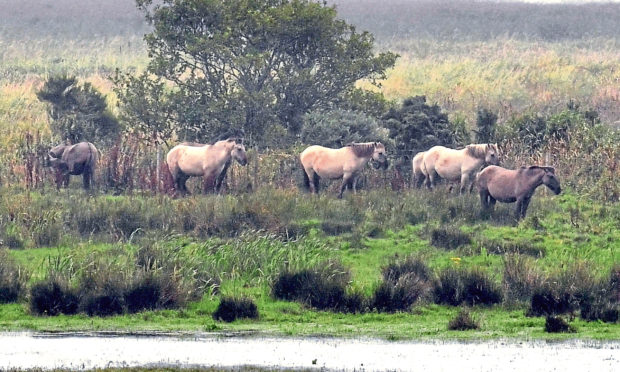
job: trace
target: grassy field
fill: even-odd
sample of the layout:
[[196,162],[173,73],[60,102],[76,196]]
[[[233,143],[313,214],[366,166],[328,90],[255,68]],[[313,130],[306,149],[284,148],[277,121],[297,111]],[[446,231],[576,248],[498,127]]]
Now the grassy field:
[[[255,190],[249,194],[238,187],[226,195],[174,199],[145,187],[98,190],[88,195],[76,186],[59,192],[53,188],[50,173],[41,173],[41,185],[28,180],[27,156],[43,151],[53,143],[46,106],[34,94],[48,76],[59,73],[73,74],[104,92],[113,112],[117,103],[109,77],[115,70],[140,71],[149,62],[141,36],[149,30],[131,1],[9,1],[0,16],[0,249],[0,278],[19,278],[21,291],[16,302],[0,304],[0,330],[253,331],[281,335],[371,336],[392,339],[578,338],[620,340],[620,324],[582,320],[586,294],[599,287],[618,291],[620,264],[620,206],[618,202],[618,148],[593,138],[600,132],[591,131],[563,145],[546,149],[526,160],[544,160],[543,153],[555,160],[566,192],[556,197],[539,189],[525,220],[518,223],[512,218],[512,206],[500,205],[490,219],[481,218],[476,195],[448,195],[445,189],[393,191],[387,176],[370,173],[373,188],[337,201],[332,193],[313,198],[297,190],[291,148],[260,157],[260,173],[232,168],[236,187],[251,179]],[[415,95],[425,95],[449,114],[451,120],[463,120],[472,130],[478,109],[486,108],[498,114],[500,127],[508,126],[513,116],[557,114],[571,101],[598,112],[603,125],[612,126],[620,120],[620,5],[573,6],[522,4],[508,5],[450,2],[436,4],[391,0],[378,9],[374,2],[344,0],[336,2],[341,16],[376,35],[379,48],[398,52],[401,57],[379,89],[394,102]],[[147,278],[169,278],[176,303],[162,308],[109,316],[68,315],[38,316],[32,307],[32,287],[53,277],[88,296],[91,284],[117,285],[123,292]],[[492,305],[444,305],[425,292],[407,311],[381,311],[372,298],[385,282],[385,268],[407,262],[407,258],[421,260],[429,269],[428,290],[452,271],[478,270],[502,295],[501,301]],[[353,313],[318,309],[310,304],[274,298],[272,288],[282,273],[311,270],[346,279],[346,295],[357,295],[365,305]],[[526,316],[535,292],[550,288],[571,298],[570,309],[560,314],[576,329],[576,333],[547,333],[544,316]],[[255,302],[260,318],[221,322],[211,317],[224,297],[245,297]],[[479,326],[478,330],[448,331],[448,324],[463,308],[471,314]],[[125,156],[132,151],[152,158],[153,150],[127,145]],[[520,165],[519,154],[508,153],[507,165]],[[147,180],[152,174],[136,174],[136,179]],[[618,298],[609,305],[618,310]]]
[[[196,265],[215,275],[219,284],[216,291],[177,309],[165,309],[106,317],[79,315],[37,316],[31,313],[26,293],[21,303],[0,305],[0,328],[6,330],[29,329],[45,331],[89,330],[143,331],[251,331],[289,335],[371,336],[392,339],[456,338],[461,339],[510,338],[567,338],[618,339],[620,327],[617,323],[592,322],[576,318],[571,322],[578,333],[552,334],[544,332],[545,317],[526,317],[528,301],[512,301],[506,289],[506,270],[514,258],[526,261],[531,274],[544,282],[571,276],[569,287],[609,278],[620,262],[619,205],[601,205],[581,200],[569,193],[555,198],[539,193],[532,204],[529,217],[518,224],[509,216],[509,206],[500,206],[490,221],[479,217],[476,196],[445,196],[446,190],[397,193],[382,191],[366,192],[340,200],[327,196],[309,198],[296,192],[265,190],[251,195],[235,197],[229,196],[193,197],[182,200],[97,196],[87,204],[110,203],[110,208],[97,218],[103,226],[118,224],[97,232],[89,232],[79,229],[95,212],[75,213],[82,206],[71,190],[65,195],[10,195],[11,199],[27,196],[34,202],[15,212],[23,216],[13,229],[20,230],[26,249],[10,250],[10,256],[28,273],[29,286],[45,279],[50,272],[70,272],[74,282],[92,267],[118,267],[117,276],[140,249],[156,245],[180,257],[179,264]],[[347,290],[370,297],[379,285],[384,267],[410,256],[419,258],[437,275],[449,268],[483,270],[504,293],[503,302],[494,306],[476,305],[468,309],[481,325],[479,329],[465,332],[449,331],[446,325],[463,307],[434,304],[432,300],[419,300],[409,311],[390,313],[375,310],[352,313],[320,311],[299,303],[278,300],[270,293],[273,283],[282,271],[317,267],[326,261],[338,262],[351,273]],[[215,321],[211,316],[223,297],[244,297],[254,299],[260,318],[229,323]],[[62,231],[56,242],[47,247],[29,246],[43,230],[51,234],[44,224],[36,226],[28,223],[42,213],[39,207],[51,203],[62,218],[60,223],[48,222]],[[443,241],[436,239],[437,232],[446,230],[466,237],[467,242],[453,247],[451,238]],[[210,226],[191,225],[187,213],[197,216]],[[227,237],[239,231],[247,231],[232,239]],[[123,221],[132,226],[118,226]]]

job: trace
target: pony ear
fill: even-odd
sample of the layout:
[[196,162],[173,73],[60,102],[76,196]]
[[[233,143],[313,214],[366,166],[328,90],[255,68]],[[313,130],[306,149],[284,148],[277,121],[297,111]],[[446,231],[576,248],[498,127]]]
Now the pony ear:
[[555,174],[555,168],[553,167],[549,167],[547,166],[542,168],[547,172],[554,174]]

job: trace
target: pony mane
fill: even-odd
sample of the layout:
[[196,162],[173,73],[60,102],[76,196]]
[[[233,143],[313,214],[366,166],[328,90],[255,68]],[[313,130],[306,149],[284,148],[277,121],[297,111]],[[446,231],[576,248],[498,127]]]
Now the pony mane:
[[486,154],[488,144],[471,144],[466,146],[467,154],[473,157],[481,159],[484,159]]
[[369,142],[365,143],[350,143],[345,146],[350,147],[354,154],[359,157],[368,157],[372,155],[377,145],[377,142]]
[[195,147],[201,147],[206,145],[204,144],[193,142],[183,142],[179,144],[181,145]]

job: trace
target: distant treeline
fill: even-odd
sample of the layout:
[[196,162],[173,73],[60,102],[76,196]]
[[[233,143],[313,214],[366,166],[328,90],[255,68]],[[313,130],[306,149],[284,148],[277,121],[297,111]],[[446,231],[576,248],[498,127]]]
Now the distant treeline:
[[620,3],[548,4],[488,1],[408,0],[331,0],[327,3],[335,4],[341,17],[361,29],[373,33],[381,43],[393,39],[428,38],[444,40],[454,40],[483,41],[499,37],[553,41],[599,37],[610,38],[620,38]]
[[[373,33],[380,42],[396,39],[425,38],[445,40],[487,40],[498,37],[555,41],[598,37],[611,38],[620,38],[620,3],[550,4],[464,0],[458,1],[436,0],[328,0],[327,4],[335,4],[340,16],[360,29]],[[61,38],[66,39],[80,39],[143,35],[148,29],[142,14],[138,11],[134,0],[9,0],[3,1],[0,13],[0,31],[3,39]]]

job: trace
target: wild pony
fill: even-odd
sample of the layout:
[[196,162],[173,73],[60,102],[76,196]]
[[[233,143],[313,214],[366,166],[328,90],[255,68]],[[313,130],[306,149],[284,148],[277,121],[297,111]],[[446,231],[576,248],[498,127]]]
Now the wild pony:
[[426,181],[427,174],[423,162],[423,157],[425,152],[418,152],[412,160],[412,172],[413,184],[416,188],[420,188],[422,184]]
[[56,177],[57,189],[62,185],[67,186],[69,182],[70,175],[82,175],[84,189],[89,189],[94,175],[99,156],[99,152],[93,144],[89,142],[82,142],[72,145],[59,145],[52,148],[48,154],[48,164],[56,170]]
[[476,178],[476,183],[480,196],[483,212],[488,212],[493,209],[496,201],[507,203],[517,202],[515,217],[518,219],[525,217],[531,198],[537,187],[543,184],[553,191],[557,196],[561,191],[560,183],[555,174],[555,169],[551,167],[536,166],[522,167],[516,170],[511,170],[496,166],[489,166],[480,172]]
[[338,197],[342,198],[343,192],[347,186],[356,191],[356,180],[360,172],[370,159],[372,159],[385,169],[389,166],[384,145],[379,142],[368,142],[366,143],[353,143],[338,149],[327,148],[319,145],[314,145],[307,148],[300,154],[301,163],[304,169],[304,182],[311,192],[318,194],[320,178],[335,179],[342,178],[342,183]]
[[220,191],[216,181],[230,160],[234,159],[244,167],[247,163],[247,158],[244,145],[236,138],[229,138],[229,139],[218,141],[211,145],[208,144],[204,145],[193,143],[182,143],[172,148],[167,155],[167,162],[169,169],[174,181],[174,186],[176,191],[184,194],[188,193],[186,182],[189,177],[203,177],[203,191],[206,193],[213,190]]
[[474,175],[484,165],[495,165],[499,164],[499,150],[497,144],[471,144],[460,150],[450,149],[443,146],[435,146],[425,152],[423,159],[424,167],[427,173],[427,187],[431,188],[435,187],[437,177],[441,177],[449,182],[460,182],[460,192],[462,193],[469,188],[473,187]]

